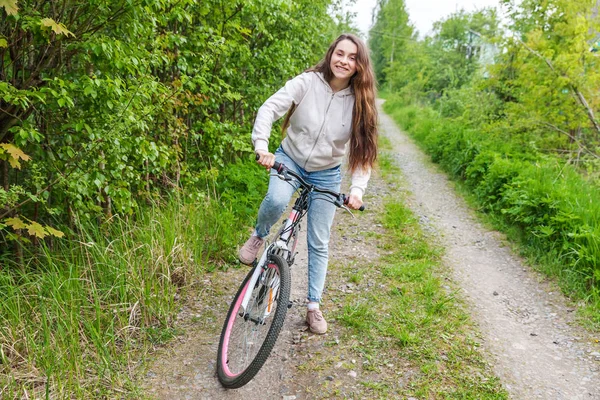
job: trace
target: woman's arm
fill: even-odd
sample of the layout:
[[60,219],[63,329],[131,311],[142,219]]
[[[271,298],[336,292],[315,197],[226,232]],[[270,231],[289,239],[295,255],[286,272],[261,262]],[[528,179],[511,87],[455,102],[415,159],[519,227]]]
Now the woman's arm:
[[358,169],[354,171],[352,175],[350,191],[350,195],[348,203],[349,207],[353,209],[357,209],[363,205],[362,198],[370,178],[371,172],[371,167],[366,169]]
[[308,72],[297,76],[289,81],[278,91],[269,98],[258,110],[252,133],[252,140],[256,152],[268,152],[268,142],[271,132],[272,124],[286,113],[292,104],[299,104],[310,86],[314,73]]

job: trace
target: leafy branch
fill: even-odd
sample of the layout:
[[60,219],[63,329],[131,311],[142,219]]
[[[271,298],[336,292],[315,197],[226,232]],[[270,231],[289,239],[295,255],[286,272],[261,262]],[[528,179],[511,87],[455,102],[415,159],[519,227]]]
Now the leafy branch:
[[[575,93],[575,97],[582,107],[586,110],[586,114],[589,120],[594,127],[597,133],[600,135],[600,125],[596,119],[593,111],[585,97],[578,88],[574,85],[569,78],[569,88]],[[533,49],[524,42],[518,38],[515,39],[532,54],[544,61],[549,68],[556,76],[570,78],[567,74],[561,73],[556,70],[551,61]]]
[[[52,181],[43,188],[37,191],[33,197],[33,199],[53,187],[61,181],[68,179],[71,175],[82,168],[80,161],[92,155],[105,140],[101,138],[96,141],[86,152],[80,152],[65,164],[70,165],[70,170],[63,172],[57,169],[59,176]],[[4,213],[0,214],[0,220],[6,217],[30,202],[33,201],[32,197],[28,197],[18,204],[10,208],[5,209]],[[163,101],[156,104],[152,109],[147,111],[145,116],[141,116],[143,118],[147,117],[153,112],[177,94],[182,88],[176,88]],[[142,83],[140,83],[124,108],[122,109],[117,121],[122,123],[124,114],[130,106],[137,94]],[[114,127],[102,133],[100,136],[105,137],[115,129]]]

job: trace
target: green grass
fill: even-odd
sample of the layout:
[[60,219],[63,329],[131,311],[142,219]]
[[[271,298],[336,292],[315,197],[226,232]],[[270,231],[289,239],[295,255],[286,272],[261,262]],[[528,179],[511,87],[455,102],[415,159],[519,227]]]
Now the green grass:
[[158,204],[137,217],[136,222],[116,218],[103,227],[83,229],[75,239],[58,241],[52,252],[45,246],[26,268],[6,264],[0,271],[0,398],[66,398],[79,399],[102,398],[140,398],[139,390],[134,382],[136,367],[149,349],[168,341],[180,333],[172,327],[178,308],[176,298],[184,294],[194,277],[215,269],[214,259],[226,263],[233,255],[231,251],[247,232],[239,228],[240,222],[230,209],[209,198],[197,202],[175,198],[165,204]]
[[77,227],[77,231],[60,240],[55,240],[51,249],[44,242],[27,256],[28,264],[18,265],[8,258],[0,259],[0,399],[27,398],[86,399],[106,398],[142,399],[137,382],[137,367],[142,365],[148,350],[171,340],[181,332],[175,329],[174,321],[186,292],[196,293],[198,278],[209,272],[237,264],[234,249],[246,236],[268,182],[266,171],[250,159],[239,161],[219,170],[204,188],[189,188],[186,193],[176,192],[132,216],[114,218],[100,226],[89,224]]
[[[381,221],[386,230],[382,238],[387,253],[376,266],[362,269],[359,282],[374,281],[376,290],[357,290],[345,298],[336,318],[347,330],[346,338],[357,338],[358,343],[352,350],[359,353],[372,369],[378,373],[378,381],[366,380],[361,383],[373,398],[399,398],[410,397],[433,399],[506,399],[508,396],[484,359],[479,349],[478,335],[452,283],[445,278],[449,273],[440,263],[441,249],[429,244],[430,240],[424,235],[411,211],[405,206],[401,197],[395,196],[387,199]],[[380,161],[382,175],[396,185],[400,172],[387,155],[383,154]],[[400,388],[397,378],[385,376],[390,370],[386,363],[405,365],[406,383]],[[352,270],[345,274],[351,283],[358,273]]]
[[559,285],[563,293],[576,303],[581,323],[591,330],[600,330],[600,201],[600,188],[565,160],[520,144],[488,126],[469,127],[469,120],[444,118],[430,108],[407,103],[394,97],[385,103],[386,110],[449,175],[455,180],[472,206],[480,211],[480,215],[496,229],[505,233],[515,249],[536,269],[547,275]]

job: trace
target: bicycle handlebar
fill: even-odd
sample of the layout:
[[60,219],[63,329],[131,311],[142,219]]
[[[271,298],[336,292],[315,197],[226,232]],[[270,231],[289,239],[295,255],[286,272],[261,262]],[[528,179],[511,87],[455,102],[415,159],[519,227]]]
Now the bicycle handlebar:
[[[343,205],[348,205],[349,197],[342,193],[339,193],[325,189],[322,189],[308,183],[300,176],[296,173],[288,168],[282,163],[275,161],[272,169],[276,170],[278,174],[286,173],[294,177],[303,187],[310,188],[315,191],[333,196],[337,200],[333,203],[340,208]],[[365,206],[363,205],[357,210],[361,211],[365,211]],[[256,160],[258,160],[260,156],[256,153]]]

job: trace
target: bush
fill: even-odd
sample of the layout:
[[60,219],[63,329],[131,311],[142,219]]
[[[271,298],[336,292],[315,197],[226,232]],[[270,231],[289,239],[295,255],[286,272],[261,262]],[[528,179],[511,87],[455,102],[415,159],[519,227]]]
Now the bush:
[[600,301],[600,204],[600,188],[587,180],[570,165],[563,165],[560,159],[538,153],[532,148],[496,138],[479,128],[467,128],[460,118],[444,118],[430,108],[414,106],[397,97],[392,97],[384,106],[400,125],[411,134],[435,162],[455,178],[464,182],[484,211],[492,215],[515,235],[547,272],[558,277],[569,295]]

